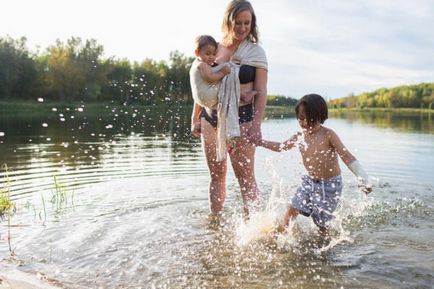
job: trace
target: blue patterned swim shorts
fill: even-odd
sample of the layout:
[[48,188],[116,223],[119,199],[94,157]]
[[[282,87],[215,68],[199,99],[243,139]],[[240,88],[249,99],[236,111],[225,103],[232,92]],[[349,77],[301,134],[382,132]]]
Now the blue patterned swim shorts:
[[343,185],[341,176],[338,176],[323,180],[316,181],[310,177],[306,175],[302,177],[302,184],[298,188],[294,196],[291,201],[291,206],[299,211],[300,214],[307,216],[311,216],[316,225],[323,228],[328,228],[334,211],[341,196]]

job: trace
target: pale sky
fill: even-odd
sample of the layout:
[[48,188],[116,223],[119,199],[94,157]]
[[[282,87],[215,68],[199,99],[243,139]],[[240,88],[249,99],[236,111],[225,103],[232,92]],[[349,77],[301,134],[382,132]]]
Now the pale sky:
[[[286,95],[298,98],[308,93],[318,93],[329,98],[340,97],[352,93],[356,94],[374,90],[378,88],[434,81],[434,1],[426,0],[251,0],[257,16],[260,35],[260,43],[265,48],[269,63],[268,93]],[[7,0],[1,2],[0,36],[27,37],[29,50],[36,51],[37,45],[43,50],[58,39],[65,41],[73,35],[84,39],[93,38],[105,47],[105,57],[113,56],[139,61],[149,58],[156,60],[168,60],[171,51],[178,50],[188,56],[193,56],[194,40],[198,34],[210,34],[219,40],[221,36],[220,27],[227,0],[186,0],[180,1],[116,0],[77,0],[73,1],[51,0]]]

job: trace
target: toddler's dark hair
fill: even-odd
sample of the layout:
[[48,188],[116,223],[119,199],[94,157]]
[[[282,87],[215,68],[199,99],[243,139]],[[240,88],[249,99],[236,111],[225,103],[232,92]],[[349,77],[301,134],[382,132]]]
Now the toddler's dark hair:
[[310,126],[314,126],[319,121],[322,125],[328,117],[328,111],[327,104],[323,97],[317,94],[309,94],[302,97],[297,103],[295,107],[295,112],[298,119],[300,108],[303,105],[306,116],[307,124]]
[[196,44],[196,50],[200,50],[207,45],[211,45],[217,49],[218,45],[217,41],[211,36],[209,35],[201,35],[197,37],[195,42]]

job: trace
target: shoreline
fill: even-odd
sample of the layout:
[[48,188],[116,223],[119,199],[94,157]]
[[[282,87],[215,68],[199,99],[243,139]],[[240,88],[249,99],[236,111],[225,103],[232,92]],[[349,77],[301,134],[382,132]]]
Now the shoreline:
[[13,265],[9,263],[11,262],[4,259],[0,261],[0,289],[56,289],[65,288],[58,282],[54,280],[49,278],[45,275],[39,272],[35,274],[27,273],[16,268],[20,265]]
[[434,109],[422,108],[400,107],[402,108],[387,108],[375,107],[355,108],[330,108],[329,106],[328,111],[331,112],[399,112],[411,112],[416,113],[414,112],[427,113],[434,113]]

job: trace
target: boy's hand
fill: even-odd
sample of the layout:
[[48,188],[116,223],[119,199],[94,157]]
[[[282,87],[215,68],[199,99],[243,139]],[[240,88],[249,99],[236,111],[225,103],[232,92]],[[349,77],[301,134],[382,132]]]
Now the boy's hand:
[[363,179],[359,177],[358,180],[358,188],[367,195],[372,192],[372,185],[365,179]]
[[224,74],[222,75],[227,75],[231,73],[231,67],[230,69],[229,65],[224,65],[220,71]]
[[196,121],[198,122],[193,122],[191,128],[191,133],[193,137],[200,137],[201,129],[201,125],[200,121]]
[[373,190],[371,185],[369,184],[360,184],[359,187],[362,191],[363,192],[367,195],[373,191],[371,190]]

